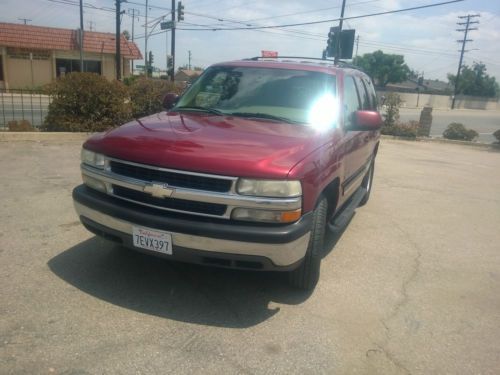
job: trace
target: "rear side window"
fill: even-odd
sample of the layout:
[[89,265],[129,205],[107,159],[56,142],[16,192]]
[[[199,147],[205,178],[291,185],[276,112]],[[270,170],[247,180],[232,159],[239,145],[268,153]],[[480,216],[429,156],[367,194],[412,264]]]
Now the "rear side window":
[[353,76],[345,76],[344,85],[344,126],[348,127],[348,126],[352,125],[353,113],[361,109],[358,92],[355,84]]
[[377,110],[378,106],[378,102],[374,86],[371,80],[367,78],[362,78],[362,81],[365,85],[365,87],[370,98],[371,105],[370,109],[375,110]]
[[360,96],[363,111],[364,110],[371,110],[372,108],[372,104],[366,88],[366,86],[362,79],[360,77],[356,77],[355,79],[356,81]]

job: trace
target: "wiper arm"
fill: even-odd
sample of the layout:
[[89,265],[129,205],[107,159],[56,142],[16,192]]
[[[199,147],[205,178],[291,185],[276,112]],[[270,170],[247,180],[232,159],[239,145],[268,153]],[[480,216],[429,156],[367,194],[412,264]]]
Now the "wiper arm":
[[227,115],[236,116],[236,117],[255,118],[266,119],[289,123],[294,124],[303,124],[303,122],[297,121],[284,117],[274,115],[265,113],[243,112],[235,112],[231,113],[227,113]]
[[174,111],[189,111],[193,110],[197,111],[201,111],[209,113],[216,115],[225,115],[224,113],[216,109],[207,107],[197,106],[182,106],[180,107],[175,107],[171,109]]

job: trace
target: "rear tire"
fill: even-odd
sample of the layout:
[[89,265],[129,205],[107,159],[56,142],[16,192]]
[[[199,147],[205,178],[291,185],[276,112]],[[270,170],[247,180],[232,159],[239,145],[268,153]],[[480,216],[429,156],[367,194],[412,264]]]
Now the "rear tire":
[[363,179],[361,186],[367,190],[366,194],[365,195],[359,204],[359,206],[363,206],[364,205],[368,202],[372,188],[374,171],[375,164],[375,160],[373,159],[370,165],[369,169]]
[[313,213],[313,221],[311,233],[307,251],[303,260],[299,267],[289,273],[289,284],[294,287],[304,290],[313,290],[317,284],[320,274],[320,266],[323,253],[323,246],[325,234],[326,219],[328,206],[327,200],[326,198],[322,198]]

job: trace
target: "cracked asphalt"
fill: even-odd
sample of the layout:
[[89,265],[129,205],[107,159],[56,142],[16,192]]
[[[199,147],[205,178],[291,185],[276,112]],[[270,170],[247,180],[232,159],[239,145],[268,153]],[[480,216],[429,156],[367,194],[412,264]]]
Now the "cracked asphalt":
[[71,189],[80,182],[79,163],[80,141],[0,142],[0,222],[0,374],[246,373],[251,374],[285,373],[366,374],[499,374],[500,360],[500,153],[463,146],[384,139],[380,147],[371,199],[365,207],[360,208],[342,235],[328,235],[328,253],[323,260],[321,280],[316,290],[310,295],[290,290],[282,274],[228,271],[174,263],[124,250],[95,238],[80,225],[71,202]]

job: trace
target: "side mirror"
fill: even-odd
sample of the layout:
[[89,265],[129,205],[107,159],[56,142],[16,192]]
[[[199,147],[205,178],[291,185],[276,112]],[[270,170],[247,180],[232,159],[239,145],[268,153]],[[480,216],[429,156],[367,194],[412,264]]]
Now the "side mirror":
[[173,93],[167,93],[164,98],[163,101],[163,107],[168,110],[172,108],[176,104],[179,99],[179,97],[177,94]]
[[355,131],[372,131],[380,129],[382,125],[383,121],[381,115],[375,111],[371,111],[361,110],[353,113],[353,121],[351,125],[348,130]]

